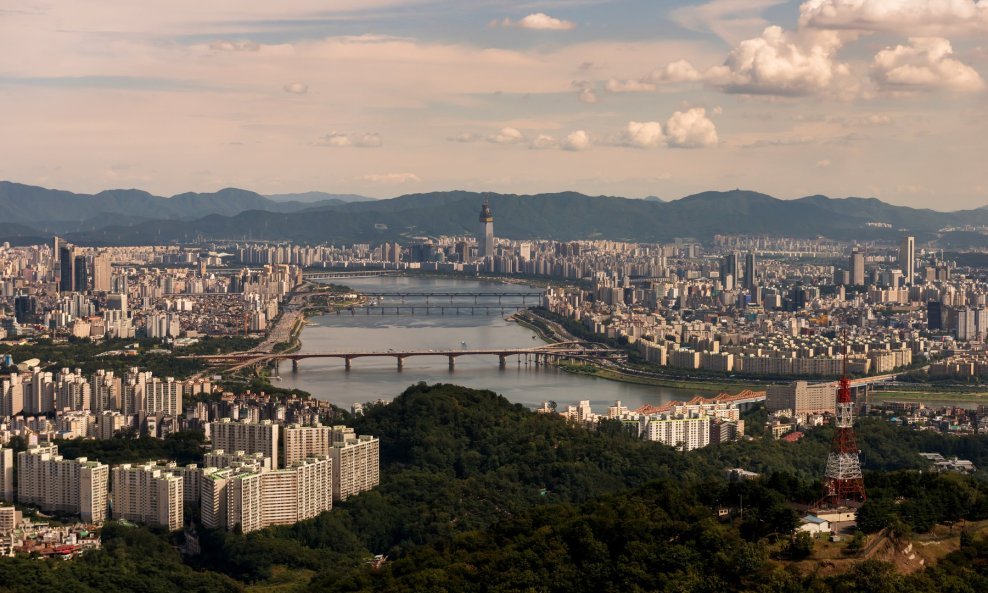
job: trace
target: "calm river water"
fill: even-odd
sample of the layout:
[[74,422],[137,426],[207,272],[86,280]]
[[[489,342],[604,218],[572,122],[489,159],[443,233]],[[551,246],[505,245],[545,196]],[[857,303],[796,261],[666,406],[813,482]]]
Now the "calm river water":
[[[394,358],[358,358],[353,360],[351,371],[346,371],[342,359],[307,359],[300,362],[299,370],[293,374],[290,363],[281,363],[278,386],[303,389],[317,397],[347,408],[353,403],[393,398],[410,385],[420,381],[450,383],[492,390],[512,401],[536,408],[545,400],[555,400],[560,406],[588,399],[595,410],[603,411],[617,400],[633,409],[645,403],[655,404],[675,399],[687,399],[695,394],[684,390],[622,383],[566,373],[551,367],[528,366],[513,356],[502,370],[496,356],[463,356],[456,359],[454,372],[449,370],[447,357],[405,358],[403,371],[397,371]],[[459,316],[450,308],[449,297],[431,297],[430,305],[444,304],[448,309],[446,315],[423,315],[424,309],[417,309],[416,314],[381,315],[379,311],[324,315],[310,320],[312,324],[303,330],[301,352],[350,352],[400,350],[452,350],[500,348],[528,348],[542,344],[530,330],[503,319],[514,309],[475,310],[470,314],[473,298],[455,297],[453,306],[461,305]],[[513,292],[530,291],[537,295],[540,290],[522,285],[462,279],[410,277],[380,277],[338,281],[364,293],[429,292]],[[386,296],[378,300],[378,305],[402,305],[401,298]],[[478,298],[477,306],[498,306],[497,298]],[[425,305],[424,297],[407,297],[404,305]],[[522,303],[518,297],[503,297],[502,304],[507,306]],[[538,301],[529,297],[529,306]]]

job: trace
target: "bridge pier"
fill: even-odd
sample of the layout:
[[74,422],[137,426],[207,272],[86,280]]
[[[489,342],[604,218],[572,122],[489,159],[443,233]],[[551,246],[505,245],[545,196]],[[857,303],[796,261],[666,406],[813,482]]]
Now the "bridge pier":
[[348,356],[344,358],[345,366],[345,370],[347,371],[351,370],[351,366],[352,366],[351,362],[352,358]]
[[448,366],[450,371],[453,371],[455,367],[455,356],[449,354],[448,359],[449,361]]
[[292,359],[292,371],[293,373],[297,373],[299,368],[299,360],[297,359]]
[[500,353],[499,358],[499,368],[503,368],[502,369],[506,367],[506,355]]
[[397,363],[397,369],[399,372],[403,370],[403,358],[402,356],[398,356],[396,357]]

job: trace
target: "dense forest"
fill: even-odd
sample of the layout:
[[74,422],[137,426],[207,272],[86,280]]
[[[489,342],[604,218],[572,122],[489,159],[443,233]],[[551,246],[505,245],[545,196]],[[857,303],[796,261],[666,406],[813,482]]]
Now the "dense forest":
[[[810,502],[817,497],[831,430],[821,427],[797,443],[762,440],[710,447],[687,453],[635,439],[607,422],[597,431],[572,426],[558,417],[536,414],[493,393],[454,386],[418,384],[387,405],[373,406],[352,421],[359,433],[378,435],[382,444],[382,485],[312,520],[244,535],[198,530],[201,554],[184,560],[174,546],[183,535],[166,536],[144,528],[111,525],[103,530],[105,549],[71,562],[0,560],[0,591],[32,591],[54,582],[59,591],[223,591],[278,582],[288,571],[298,591],[505,591],[988,591],[988,541],[965,532],[961,548],[934,567],[905,577],[892,572],[892,566],[868,560],[842,576],[824,576],[793,562],[808,555],[812,542],[788,537],[799,518],[788,502]],[[916,433],[866,418],[859,427],[871,499],[861,512],[864,531],[891,529],[901,536],[929,531],[935,523],[988,520],[988,483],[984,479],[916,471],[927,467],[916,451],[938,451],[987,461],[988,439]],[[730,483],[723,469],[738,466],[762,473],[760,480]],[[718,508],[735,509],[743,500],[744,514],[724,522],[716,520]],[[181,437],[163,447],[190,452],[195,439]],[[379,568],[369,562],[376,553],[388,558]],[[293,590],[291,581],[278,590]]]

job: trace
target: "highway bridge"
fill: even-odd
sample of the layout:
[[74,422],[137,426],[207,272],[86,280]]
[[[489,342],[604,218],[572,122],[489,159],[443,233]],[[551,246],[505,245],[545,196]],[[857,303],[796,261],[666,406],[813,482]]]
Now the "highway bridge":
[[473,315],[489,315],[498,314],[502,315],[527,308],[525,304],[481,305],[435,305],[418,304],[416,305],[359,305],[343,309],[336,309],[336,315],[440,315],[444,316]]
[[601,360],[622,361],[627,358],[624,351],[584,342],[567,342],[546,345],[533,348],[515,348],[444,350],[405,350],[336,352],[318,353],[281,353],[245,352],[211,355],[194,355],[182,356],[177,358],[201,360],[211,364],[222,365],[232,365],[229,370],[238,370],[246,367],[284,360],[292,360],[293,370],[298,368],[299,361],[314,358],[329,358],[342,359],[347,370],[351,369],[353,360],[361,358],[393,358],[396,362],[397,370],[402,370],[404,359],[414,357],[444,357],[448,359],[450,370],[454,368],[456,359],[463,356],[497,356],[501,367],[505,367],[509,356],[525,357],[526,362],[537,366],[559,360],[590,361]]
[[307,272],[303,273],[303,278],[307,280],[321,280],[334,279],[357,278],[368,278],[372,277],[400,275],[403,271],[386,269],[388,270],[360,270],[338,271],[329,270],[324,272]]

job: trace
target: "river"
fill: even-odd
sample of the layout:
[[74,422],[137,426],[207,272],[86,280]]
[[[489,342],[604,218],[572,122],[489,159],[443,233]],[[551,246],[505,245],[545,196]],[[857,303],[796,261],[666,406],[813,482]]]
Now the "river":
[[[556,401],[560,407],[588,399],[595,411],[603,412],[618,399],[632,410],[646,403],[657,404],[674,399],[688,399],[695,394],[685,390],[618,382],[563,372],[554,367],[526,365],[523,359],[511,356],[505,368],[499,368],[497,356],[461,356],[456,359],[455,370],[449,370],[447,357],[407,357],[400,372],[393,358],[356,358],[347,372],[341,359],[307,359],[300,361],[298,370],[294,373],[289,362],[280,365],[278,387],[303,389],[316,397],[346,408],[354,403],[391,399],[416,382],[445,382],[496,391],[511,401],[535,408],[547,400]],[[504,348],[529,348],[542,344],[531,330],[504,319],[513,309],[499,310],[497,298],[480,298],[470,315],[473,298],[456,297],[454,304],[462,304],[459,316],[449,305],[449,297],[431,297],[430,304],[434,307],[441,303],[447,306],[447,315],[422,315],[423,308],[412,316],[406,308],[401,315],[362,312],[324,315],[310,319],[301,336],[301,353],[424,350],[466,350]],[[368,293],[423,292],[530,292],[537,295],[541,290],[523,285],[467,279],[400,276],[340,280],[357,291]],[[403,302],[395,297],[382,297],[377,304],[397,306]],[[404,305],[425,305],[424,297],[408,297]],[[507,307],[522,301],[516,297],[504,297],[501,303]],[[528,298],[528,305],[535,303],[538,299]],[[479,306],[493,307],[480,311]]]

